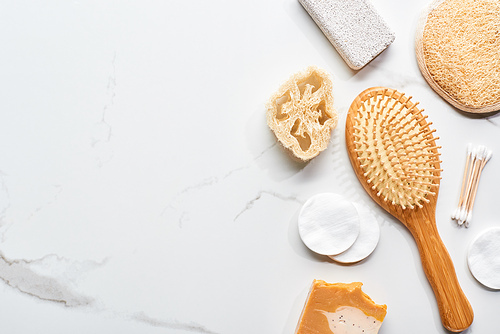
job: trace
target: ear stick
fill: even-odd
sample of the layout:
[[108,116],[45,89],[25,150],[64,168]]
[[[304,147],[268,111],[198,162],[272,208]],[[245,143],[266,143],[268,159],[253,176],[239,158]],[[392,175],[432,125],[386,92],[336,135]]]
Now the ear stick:
[[472,211],[474,204],[480,178],[483,168],[492,156],[492,151],[482,145],[472,147],[472,144],[468,144],[467,149],[467,156],[458,205],[456,209],[452,215],[452,219],[457,220],[458,224],[468,227],[472,217]]
[[459,203],[457,208],[452,215],[452,219],[456,219],[457,221],[460,216],[460,211],[463,204],[463,200],[464,196],[465,188],[466,181],[469,177],[469,162],[471,158],[472,150],[472,144],[469,143],[467,146],[467,155],[466,162],[463,176],[462,180],[462,184],[460,192]]
[[468,225],[471,220],[472,213],[472,209],[474,204],[478,186],[481,173],[485,165],[492,155],[492,151],[488,150],[488,152],[486,152],[486,156],[484,160],[482,162],[476,179],[475,180],[474,188],[473,189],[472,196],[470,201],[470,205],[468,207],[468,214],[467,218],[466,227],[468,227]]

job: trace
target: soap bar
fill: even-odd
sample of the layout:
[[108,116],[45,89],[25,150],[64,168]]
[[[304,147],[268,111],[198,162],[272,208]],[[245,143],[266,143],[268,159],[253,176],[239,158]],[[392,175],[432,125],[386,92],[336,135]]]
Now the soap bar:
[[361,69],[389,46],[395,40],[395,35],[375,9],[367,0],[298,0],[309,14],[350,68],[357,70]]
[[348,283],[330,283],[320,280],[314,280],[310,290],[309,295],[296,330],[295,334],[351,334],[355,333],[366,334],[377,334],[387,313],[387,306],[374,303],[372,299],[361,290],[362,283],[358,282]]

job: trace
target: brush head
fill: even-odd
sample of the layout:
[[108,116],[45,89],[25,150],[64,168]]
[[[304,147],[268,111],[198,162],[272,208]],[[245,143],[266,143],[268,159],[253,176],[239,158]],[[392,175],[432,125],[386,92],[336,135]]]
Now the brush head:
[[442,323],[445,328],[453,332],[461,332],[470,326],[473,320],[473,311],[459,284],[452,261],[438,233],[435,218],[435,211],[441,170],[438,149],[430,126],[422,112],[410,98],[395,90],[381,87],[374,87],[363,92],[355,98],[348,112],[346,123],[346,141],[349,157],[354,170],[363,187],[378,204],[407,227],[412,235],[417,245],[425,274],[435,294]]
[[346,138],[351,161],[360,181],[373,198],[383,206],[396,206],[398,210],[409,210],[421,208],[427,203],[434,201],[437,196],[441,171],[438,148],[435,143],[434,131],[430,126],[417,103],[412,102],[410,98],[395,90],[381,87],[375,87],[364,91],[355,99],[349,110],[346,126]]

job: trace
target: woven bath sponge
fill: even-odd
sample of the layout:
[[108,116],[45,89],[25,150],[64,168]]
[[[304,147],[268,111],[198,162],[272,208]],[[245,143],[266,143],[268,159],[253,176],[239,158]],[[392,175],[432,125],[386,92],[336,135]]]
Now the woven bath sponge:
[[479,108],[487,106],[498,105],[492,111],[500,109],[500,0],[446,0],[444,1],[436,1],[427,15],[422,37],[423,55],[426,68],[433,81],[452,98],[460,104],[472,108]]
[[316,156],[328,146],[332,130],[337,126],[338,117],[333,105],[332,82],[328,73],[316,67],[312,66],[303,71],[295,74],[278,89],[272,96],[267,104],[267,123],[280,142],[293,153],[293,155],[303,161],[307,161]]

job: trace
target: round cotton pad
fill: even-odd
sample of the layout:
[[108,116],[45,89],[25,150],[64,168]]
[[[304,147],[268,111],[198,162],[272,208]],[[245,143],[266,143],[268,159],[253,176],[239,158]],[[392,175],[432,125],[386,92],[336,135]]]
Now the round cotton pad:
[[468,255],[468,266],[473,276],[482,284],[492,289],[500,289],[500,228],[491,228],[482,233],[474,240],[469,248]]
[[343,263],[353,263],[361,261],[370,255],[376,247],[378,243],[380,235],[380,230],[378,222],[371,212],[367,207],[357,203],[353,203],[358,213],[360,222],[360,232],[358,237],[352,246],[345,251],[337,255],[329,256],[334,260]]
[[360,223],[358,214],[356,209],[352,203],[344,199],[341,195],[330,193],[323,193],[311,197],[303,206],[299,214],[298,221],[299,234],[305,245],[314,252],[323,255],[336,255],[343,252],[353,245],[359,234],[360,228]]

